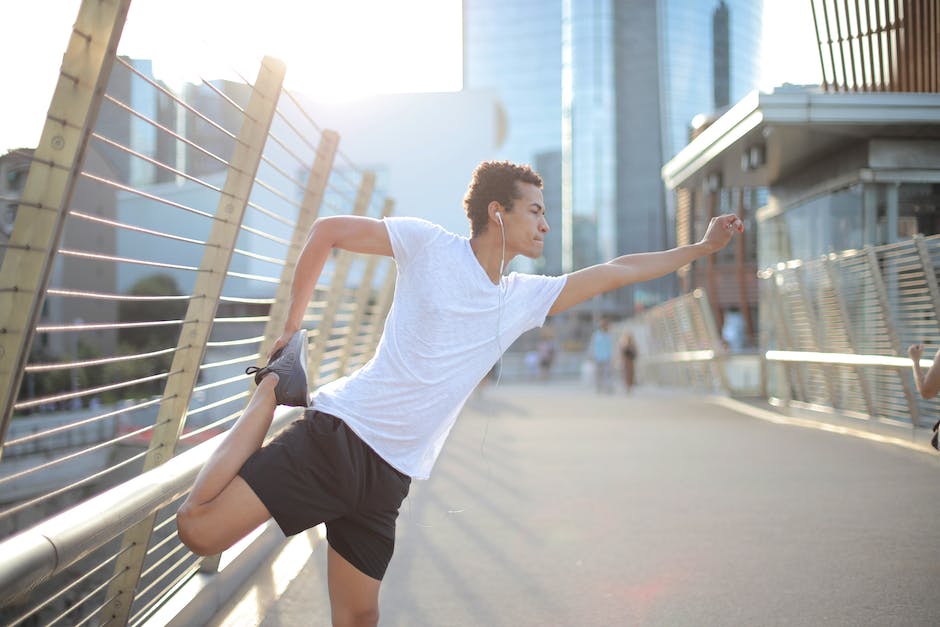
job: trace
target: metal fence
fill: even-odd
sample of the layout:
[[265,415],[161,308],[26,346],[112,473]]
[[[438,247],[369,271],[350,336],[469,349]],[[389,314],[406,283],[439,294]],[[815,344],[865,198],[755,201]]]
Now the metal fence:
[[784,263],[761,273],[762,345],[766,347],[768,392],[772,400],[838,410],[847,414],[918,427],[927,426],[928,416],[936,416],[940,406],[936,400],[926,401],[917,396],[906,348],[912,343],[924,343],[930,356],[940,348],[940,293],[937,288],[937,268],[940,261],[940,236],[919,237],[889,245],[841,252],[817,259]]
[[[219,559],[193,556],[176,538],[174,513],[199,467],[243,408],[252,389],[244,367],[262,363],[283,326],[294,264],[315,217],[328,214],[389,215],[394,205],[377,190],[376,174],[360,168],[338,149],[339,135],[319,127],[303,98],[283,88],[284,64],[268,57],[258,63],[253,81],[208,80],[175,91],[154,78],[141,63],[114,54],[130,1],[85,0],[81,6],[38,148],[25,154],[30,164],[0,271],[0,408],[0,591],[0,624],[140,624],[182,582],[198,570],[212,571]],[[394,265],[387,259],[341,253],[329,261],[303,321],[310,332],[311,385],[334,379],[368,360],[377,342],[394,286]],[[275,425],[283,426],[296,412],[280,412]]]
[[[645,382],[733,394],[743,391],[735,368],[746,367],[759,376],[758,390],[772,403],[840,413],[849,416],[910,428],[930,426],[940,411],[940,400],[921,400],[914,387],[907,347],[915,343],[926,344],[926,355],[932,356],[940,347],[940,294],[937,269],[940,265],[940,236],[917,237],[890,245],[834,253],[817,259],[790,261],[760,272],[760,355],[729,354],[722,341],[704,291],[699,290],[664,303],[631,320],[629,325],[641,344],[640,374]],[[921,364],[927,368],[933,360],[923,359]]]
[[640,357],[638,364],[638,375],[642,382],[660,385],[689,387],[700,391],[717,392],[731,392],[731,383],[727,376],[725,360],[728,356],[719,334],[706,293],[699,288],[693,292],[676,298],[648,310],[629,321],[626,325],[636,340]]

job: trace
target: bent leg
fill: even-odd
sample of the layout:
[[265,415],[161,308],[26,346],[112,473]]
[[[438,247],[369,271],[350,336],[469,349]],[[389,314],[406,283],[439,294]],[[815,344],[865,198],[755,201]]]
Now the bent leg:
[[360,571],[331,547],[328,550],[328,585],[331,604],[333,627],[371,627],[378,624],[379,611],[378,598],[381,581],[368,576]]
[[260,448],[273,419],[276,404],[274,392],[277,381],[277,375],[269,375],[259,383],[246,409],[198,474],[192,490],[177,513],[177,525],[180,538],[195,553],[204,555],[213,554],[228,547],[270,517],[270,513],[244,480],[238,477],[238,472],[250,455]]
[[177,514],[178,535],[183,543],[195,554],[204,556],[216,554],[228,548],[270,518],[271,514],[244,479],[236,475],[226,488],[217,496],[208,503],[193,505],[183,504]]

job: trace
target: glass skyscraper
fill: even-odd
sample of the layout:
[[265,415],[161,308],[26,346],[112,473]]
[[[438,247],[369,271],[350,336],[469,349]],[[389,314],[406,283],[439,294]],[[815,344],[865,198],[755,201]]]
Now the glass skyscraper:
[[[499,157],[525,162],[555,164],[555,171],[542,171],[545,179],[560,178],[559,198],[546,198],[551,226],[557,231],[559,251],[546,246],[546,272],[566,271],[627,253],[661,249],[674,244],[674,231],[660,172],[661,166],[687,143],[693,116],[715,112],[757,88],[760,71],[760,41],[763,0],[464,0],[465,87],[494,89],[505,107],[506,137]],[[635,303],[651,304],[672,296],[675,289],[669,279],[624,290],[603,301],[608,309],[630,315]],[[560,159],[545,158],[546,153],[561,153]]]

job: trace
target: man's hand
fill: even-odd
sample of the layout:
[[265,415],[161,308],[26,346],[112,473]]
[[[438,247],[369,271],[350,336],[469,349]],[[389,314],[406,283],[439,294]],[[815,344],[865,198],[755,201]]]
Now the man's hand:
[[735,232],[740,233],[744,233],[744,224],[735,214],[725,214],[711,219],[704,236],[701,242],[709,251],[713,253],[718,251],[728,244]]
[[923,354],[924,348],[924,344],[914,344],[908,347],[908,353],[910,357],[915,363],[919,362]]
[[296,331],[285,330],[279,338],[275,341],[269,354],[268,355],[269,360],[282,348],[287,345],[287,344]]

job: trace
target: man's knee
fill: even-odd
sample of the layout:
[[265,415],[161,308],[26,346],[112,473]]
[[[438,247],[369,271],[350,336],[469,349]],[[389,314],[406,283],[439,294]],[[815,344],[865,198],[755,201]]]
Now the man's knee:
[[366,608],[333,608],[332,613],[332,621],[333,627],[374,627],[378,625],[379,617],[379,611],[377,606]]
[[200,524],[200,516],[199,507],[184,503],[176,513],[177,534],[182,543],[194,553],[201,556],[212,555],[219,552],[212,544],[212,538],[203,529],[203,525]]

